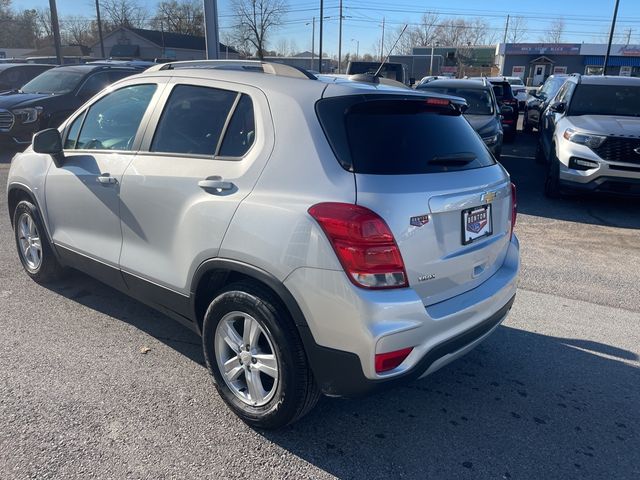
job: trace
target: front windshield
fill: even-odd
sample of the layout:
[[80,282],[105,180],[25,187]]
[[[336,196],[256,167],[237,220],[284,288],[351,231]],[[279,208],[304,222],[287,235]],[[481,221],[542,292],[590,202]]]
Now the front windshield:
[[545,98],[552,98],[559,90],[565,82],[567,77],[555,77],[547,80],[542,87],[540,91],[541,96]]
[[597,115],[620,116],[640,116],[640,86],[602,85],[589,85],[581,84],[577,86],[569,107],[568,115]]
[[26,84],[21,89],[22,92],[27,93],[64,94],[75,89],[84,76],[84,72],[75,70],[63,70],[54,68],[39,75]]
[[523,81],[519,78],[509,78],[507,82],[511,85],[524,86]]
[[465,111],[465,115],[493,115],[494,113],[492,98],[490,94],[487,90],[476,88],[463,88],[441,87],[434,87],[426,87],[425,90],[433,91],[435,92],[464,98],[467,102],[469,108]]

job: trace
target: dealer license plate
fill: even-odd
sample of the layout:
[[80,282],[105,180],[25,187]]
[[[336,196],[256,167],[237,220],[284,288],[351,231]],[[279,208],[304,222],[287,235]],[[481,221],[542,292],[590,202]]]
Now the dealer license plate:
[[491,236],[492,231],[491,204],[481,206],[468,209],[462,211],[462,242],[464,246],[482,237]]

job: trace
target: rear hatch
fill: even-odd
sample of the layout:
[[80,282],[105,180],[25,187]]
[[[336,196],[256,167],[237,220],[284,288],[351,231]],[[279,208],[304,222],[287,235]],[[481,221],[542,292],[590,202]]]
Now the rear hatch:
[[317,110],[328,138],[342,166],[355,174],[357,203],[374,211],[384,219],[393,233],[403,258],[410,286],[419,294],[426,306],[451,298],[476,287],[496,272],[504,262],[510,239],[511,225],[511,189],[508,175],[494,159],[474,130],[452,105],[436,102],[429,104],[427,98],[370,95],[327,98],[318,103]]

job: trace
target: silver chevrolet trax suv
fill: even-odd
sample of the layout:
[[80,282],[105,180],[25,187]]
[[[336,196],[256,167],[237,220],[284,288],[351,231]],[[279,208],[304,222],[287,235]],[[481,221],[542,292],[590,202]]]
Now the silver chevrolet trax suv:
[[520,250],[513,230],[516,218],[515,191],[508,175],[462,115],[465,100],[362,79],[320,77],[283,65],[255,62],[206,61],[164,64],[118,82],[91,99],[59,127],[36,133],[31,148],[13,158],[8,181],[8,201],[19,257],[28,275],[38,282],[53,282],[69,267],[78,269],[184,323],[201,335],[206,362],[221,398],[249,425],[275,429],[295,421],[312,408],[321,394],[352,397],[425,376],[472,349],[504,320],[515,297]]

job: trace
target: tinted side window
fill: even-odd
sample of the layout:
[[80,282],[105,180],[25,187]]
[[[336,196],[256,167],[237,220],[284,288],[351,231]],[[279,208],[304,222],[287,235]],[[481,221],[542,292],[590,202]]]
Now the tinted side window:
[[229,123],[218,155],[228,157],[240,157],[246,154],[246,153],[252,145],[255,139],[255,123],[253,105],[251,99],[248,95],[242,94],[241,98],[237,105],[235,110]]
[[102,90],[108,86],[111,82],[109,76],[109,72],[101,72],[92,75],[87,78],[78,93],[78,96],[84,99],[88,99]]
[[236,92],[207,87],[187,85],[177,85],[173,90],[167,102],[155,132],[150,151],[157,152],[209,155],[215,155],[220,138],[228,116],[237,96]]
[[86,111],[75,119],[68,129],[67,137],[66,137],[64,145],[64,149],[75,149],[78,137],[86,112]]
[[147,84],[125,87],[110,93],[102,98],[91,106],[88,112],[77,142],[75,146],[76,149],[116,150],[130,150],[144,114],[156,89],[156,85]]

